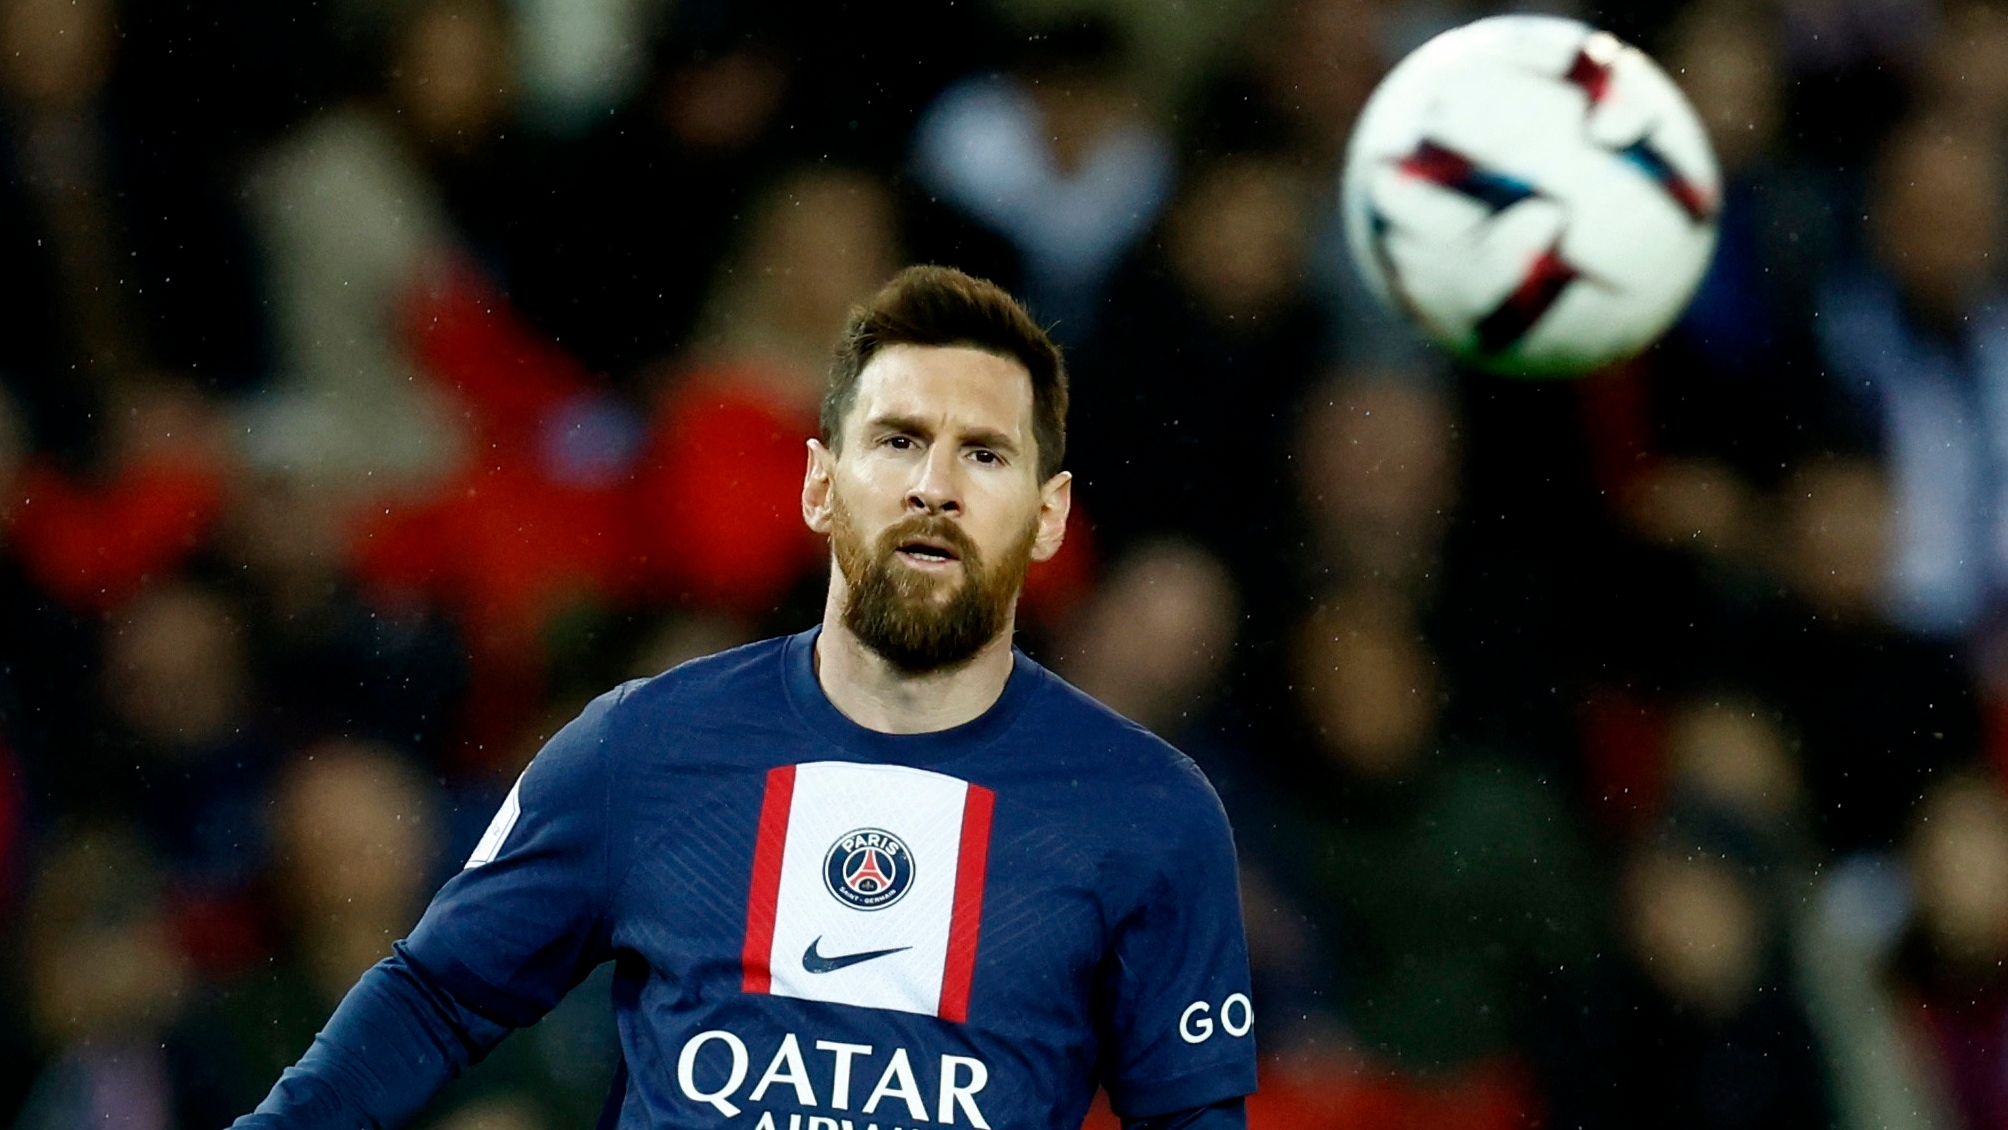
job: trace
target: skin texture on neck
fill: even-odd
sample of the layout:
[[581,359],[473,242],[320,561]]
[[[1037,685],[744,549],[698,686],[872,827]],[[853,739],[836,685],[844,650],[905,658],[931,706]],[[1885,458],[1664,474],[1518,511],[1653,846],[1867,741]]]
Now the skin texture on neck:
[[818,679],[831,704],[847,717],[870,730],[896,734],[923,733],[953,728],[979,716],[1000,698],[1013,668],[1011,644],[1013,629],[1009,626],[963,665],[917,674],[901,671],[864,644],[843,622],[847,587],[840,570],[833,568],[830,589],[814,654]]

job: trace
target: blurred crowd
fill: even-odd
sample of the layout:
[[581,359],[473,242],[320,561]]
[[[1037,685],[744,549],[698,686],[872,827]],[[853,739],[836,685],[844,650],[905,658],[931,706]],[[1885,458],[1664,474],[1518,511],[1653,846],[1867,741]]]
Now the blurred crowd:
[[[2008,135],[2008,4],[1998,0],[1712,0],[1560,5],[1653,51],[1701,111],[1726,175],[1719,251],[1685,320],[1644,358],[1575,382],[1522,382],[1458,372],[1378,309],[1347,263],[1333,198],[1348,127],[1385,68],[1431,34],[1490,10],[1459,0],[0,0],[0,1117],[19,1130],[213,1130],[249,1108],[469,851],[516,774],[552,729],[613,683],[817,619],[827,558],[799,520],[798,488],[829,351],[848,307],[906,262],[955,264],[1023,294],[1070,355],[1077,510],[1064,553],[1034,570],[1020,614],[1027,651],[1188,751],[1216,782],[1237,828],[1265,1066],[1255,1130],[1556,1127],[1991,1130],[2008,1124]],[[423,1118],[426,1130],[564,1130],[595,1118],[618,1050],[598,978],[453,1086]]]

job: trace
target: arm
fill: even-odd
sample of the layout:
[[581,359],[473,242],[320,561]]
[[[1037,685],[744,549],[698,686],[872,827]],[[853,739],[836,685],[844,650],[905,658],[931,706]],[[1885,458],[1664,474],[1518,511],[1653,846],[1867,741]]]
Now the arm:
[[1122,869],[1136,876],[1125,914],[1115,923],[1104,965],[1097,1025],[1103,1041],[1102,1082],[1125,1126],[1163,1130],[1188,1126],[1213,1130],[1242,1121],[1240,1098],[1256,1090],[1256,1062],[1252,1034],[1254,1016],[1232,837],[1218,800],[1197,769],[1186,762],[1182,778],[1162,782],[1138,799],[1125,839],[1135,854]]
[[299,1064],[286,1070],[258,1109],[236,1121],[235,1130],[354,1130],[358,1127],[388,1128],[408,1120],[444,1085],[497,1044],[510,1029],[472,1011],[442,987],[398,945],[395,953],[369,970],[345,998]]

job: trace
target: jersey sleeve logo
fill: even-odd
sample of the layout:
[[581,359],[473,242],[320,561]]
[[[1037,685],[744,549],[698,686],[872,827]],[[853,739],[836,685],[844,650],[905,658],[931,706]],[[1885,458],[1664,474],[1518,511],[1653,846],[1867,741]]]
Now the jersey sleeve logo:
[[510,790],[465,864],[462,870],[480,867],[493,862],[498,858],[509,834],[513,831],[521,815],[520,791],[521,781],[520,777]]
[[977,951],[994,800],[992,791],[951,776],[910,767],[814,761],[768,772],[753,860],[742,966],[742,991],[925,1014],[965,1023]]
[[825,858],[824,879],[830,894],[846,905],[856,909],[870,911],[883,909],[896,903],[911,887],[914,871],[911,853],[898,837],[882,829],[859,829],[841,837],[831,846]]

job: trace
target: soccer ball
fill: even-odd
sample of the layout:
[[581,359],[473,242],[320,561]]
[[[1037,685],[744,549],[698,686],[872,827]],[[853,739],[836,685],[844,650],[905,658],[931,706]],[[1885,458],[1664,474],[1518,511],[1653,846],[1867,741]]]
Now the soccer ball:
[[1514,15],[1480,20],[1438,35],[1399,63],[1373,93],[1355,127],[1346,160],[1342,196],[1350,252],[1364,277],[1383,300],[1456,356],[1487,370],[1521,376],[1575,376],[1634,354],[1660,336],[1682,312],[1711,259],[1721,195],[1719,171],[1700,121],[1672,80],[1644,53],[1582,23],[1557,17]]

